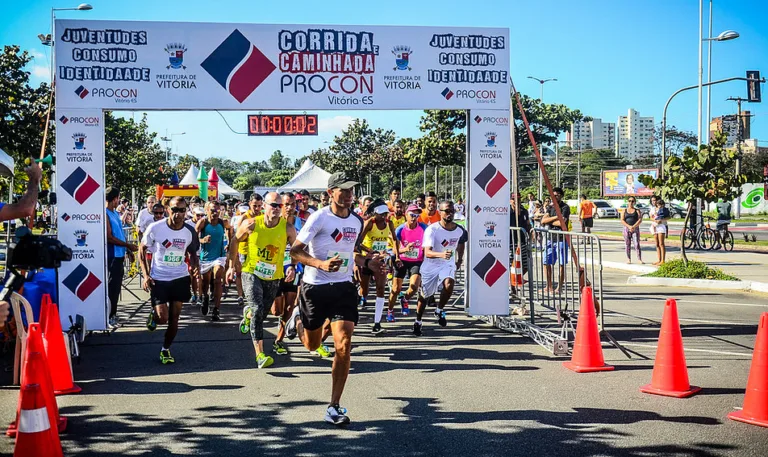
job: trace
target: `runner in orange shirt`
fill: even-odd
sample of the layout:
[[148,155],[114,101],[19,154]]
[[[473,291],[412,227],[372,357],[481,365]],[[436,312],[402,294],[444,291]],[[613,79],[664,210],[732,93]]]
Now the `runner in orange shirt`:
[[440,214],[437,210],[437,195],[433,192],[428,192],[426,196],[426,209],[424,210],[419,218],[419,222],[426,224],[428,226],[434,223],[440,222],[441,218]]

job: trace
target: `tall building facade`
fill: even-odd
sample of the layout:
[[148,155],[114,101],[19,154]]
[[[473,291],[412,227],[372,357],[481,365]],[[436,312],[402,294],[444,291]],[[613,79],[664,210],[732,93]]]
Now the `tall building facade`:
[[582,149],[590,148],[595,149],[609,149],[613,150],[615,147],[615,130],[616,124],[612,123],[604,123],[600,118],[595,118],[591,121],[587,122],[579,122],[572,124],[570,131],[566,133],[566,140],[577,149],[580,145]]
[[653,153],[654,117],[642,117],[638,111],[629,108],[627,116],[619,116],[616,126],[617,131],[616,140],[616,156],[630,161],[640,157],[651,155]]
[[[725,148],[734,148],[738,140],[738,128],[739,130],[738,114],[715,117],[710,121],[709,136],[710,140],[714,137],[715,133],[720,132],[726,133],[727,137]],[[750,128],[750,124],[749,120],[751,115],[749,111],[742,111],[742,129],[741,136],[742,140],[749,139],[751,135]]]

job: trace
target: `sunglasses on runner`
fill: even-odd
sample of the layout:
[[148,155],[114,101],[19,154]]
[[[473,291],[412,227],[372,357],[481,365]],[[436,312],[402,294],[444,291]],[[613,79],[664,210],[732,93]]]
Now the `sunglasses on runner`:
[[154,211],[153,214],[156,215],[163,215],[165,214],[164,211]]
[[419,213],[409,213],[408,215],[411,217],[417,218],[421,216],[421,214]]
[[441,209],[440,212],[443,212],[447,214],[454,214],[455,212],[455,210],[453,209]]
[[284,205],[280,203],[276,203],[272,202],[274,203],[268,203],[269,206],[274,209],[282,208],[283,206]]
[[186,207],[182,208],[178,207],[172,207],[170,208],[173,213],[184,213],[188,210],[187,209]]

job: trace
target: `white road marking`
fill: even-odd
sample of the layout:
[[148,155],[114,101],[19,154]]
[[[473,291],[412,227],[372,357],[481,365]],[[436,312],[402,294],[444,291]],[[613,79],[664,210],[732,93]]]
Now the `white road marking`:
[[[754,307],[768,307],[768,304],[755,304],[747,303],[725,302],[721,302],[701,301],[698,300],[694,301],[690,301],[691,304],[707,304],[726,305],[733,306]],[[677,299],[678,304],[687,302],[685,299]]]
[[[725,355],[730,355],[746,357],[751,358],[753,353],[740,353],[724,351],[719,351],[703,349],[684,348],[684,351],[689,352],[699,352],[716,354]],[[619,343],[625,346],[633,346],[657,349],[657,345],[651,345],[645,344],[624,342],[622,341]]]

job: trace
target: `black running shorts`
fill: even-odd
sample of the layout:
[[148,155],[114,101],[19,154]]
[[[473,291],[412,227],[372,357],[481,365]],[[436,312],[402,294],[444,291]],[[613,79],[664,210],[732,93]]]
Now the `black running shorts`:
[[151,290],[150,296],[152,305],[156,306],[160,304],[178,302],[184,303],[189,301],[191,297],[191,280],[189,276],[184,277],[169,281],[161,281],[155,280]]
[[304,283],[301,285],[299,297],[301,319],[304,328],[311,331],[321,328],[327,319],[334,321],[348,321],[357,324],[359,316],[357,306],[358,294],[353,282],[343,282],[318,285]]
[[423,262],[408,262],[402,261],[402,267],[396,267],[394,276],[396,278],[403,279],[411,276],[420,274],[420,268]]
[[582,223],[583,227],[588,228],[592,228],[593,226],[593,218],[584,218],[582,221]]

